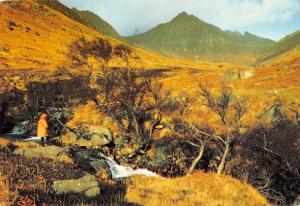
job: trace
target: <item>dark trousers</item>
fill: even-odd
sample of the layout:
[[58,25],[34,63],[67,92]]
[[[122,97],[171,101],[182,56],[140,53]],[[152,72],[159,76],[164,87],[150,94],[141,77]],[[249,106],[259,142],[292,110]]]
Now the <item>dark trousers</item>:
[[43,148],[45,146],[45,142],[48,142],[49,141],[49,137],[48,136],[46,137],[41,137],[41,141]]

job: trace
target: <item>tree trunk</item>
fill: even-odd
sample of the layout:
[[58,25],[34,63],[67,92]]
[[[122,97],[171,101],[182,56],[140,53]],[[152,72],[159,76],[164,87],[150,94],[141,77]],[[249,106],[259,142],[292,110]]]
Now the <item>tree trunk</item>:
[[198,156],[194,160],[190,168],[189,169],[189,173],[188,171],[187,176],[191,174],[194,170],[198,162],[201,160],[204,153],[205,145],[205,143],[203,143],[199,148],[199,152]]
[[230,143],[228,142],[226,142],[225,146],[225,150],[222,157],[221,163],[219,165],[218,169],[217,174],[222,174],[223,171],[225,167],[227,155],[228,155],[230,147]]

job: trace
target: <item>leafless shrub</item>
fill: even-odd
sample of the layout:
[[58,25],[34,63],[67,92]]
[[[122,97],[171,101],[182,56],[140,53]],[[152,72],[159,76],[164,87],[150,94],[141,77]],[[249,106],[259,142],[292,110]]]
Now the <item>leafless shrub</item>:
[[[222,151],[221,159],[217,168],[218,174],[221,174],[225,168],[226,162],[236,140],[240,135],[239,131],[243,126],[242,121],[241,121],[246,112],[246,99],[242,98],[239,99],[235,98],[230,88],[224,85],[223,84],[218,93],[213,93],[210,87],[204,84],[200,84],[198,93],[203,103],[209,110],[215,113],[220,120],[220,124],[227,129],[226,133],[221,135],[217,135],[212,129],[203,129],[203,126],[196,125],[188,121],[175,121],[175,130],[180,130],[181,133],[190,134],[198,137],[198,142],[188,142],[192,145],[199,149],[198,155],[195,159],[189,170],[188,174],[192,173],[196,166],[203,156],[205,152],[205,147],[208,145],[218,145]],[[183,102],[182,104],[183,108],[188,107],[188,104]]]
[[254,186],[272,202],[279,205],[290,205],[299,193],[300,195],[300,169],[299,150],[300,146],[299,137],[300,132],[299,127],[288,121],[282,121],[270,128],[259,127],[251,131],[242,138],[240,143],[241,147],[240,151],[238,155],[241,159],[239,163],[237,163],[232,171],[233,176],[238,177],[238,175],[242,175],[246,176],[248,182]]
[[100,88],[100,97],[97,102],[102,112],[113,118],[124,132],[130,133],[133,132],[137,138],[141,148],[148,148],[150,145],[154,131],[157,130],[159,125],[161,124],[163,115],[167,113],[172,109],[171,105],[172,101],[171,92],[162,92],[162,84],[157,81],[158,77],[150,72],[143,70],[117,69],[112,69],[110,70],[105,70],[102,75],[98,80]]
[[210,88],[206,85],[200,84],[199,89],[199,93],[204,102],[208,109],[212,111],[220,118],[221,122],[227,129],[227,134],[222,136],[206,134],[198,130],[198,132],[208,136],[223,143],[224,146],[222,158],[217,170],[218,174],[221,174],[225,168],[226,160],[230,152],[232,146],[232,142],[240,136],[239,131],[242,126],[241,119],[245,115],[246,111],[246,99],[237,100],[234,97],[231,89],[224,84],[221,86],[219,94],[213,94]]
[[72,62],[73,66],[79,66],[88,65],[90,69],[94,69],[94,64],[93,59],[99,64],[103,67],[107,67],[108,63],[113,57],[117,57],[121,58],[126,62],[128,67],[129,61],[129,57],[133,52],[131,48],[124,44],[118,44],[117,46],[113,47],[111,43],[107,40],[102,38],[96,38],[95,40],[91,41],[86,40],[84,37],[80,38],[71,44],[68,56]]

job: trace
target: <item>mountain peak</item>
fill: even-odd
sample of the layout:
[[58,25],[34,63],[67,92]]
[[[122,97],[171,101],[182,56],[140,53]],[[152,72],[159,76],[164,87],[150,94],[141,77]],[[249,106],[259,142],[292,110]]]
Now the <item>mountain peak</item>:
[[197,17],[184,11],[184,12],[179,13],[171,22],[182,23],[199,23],[201,24],[206,23],[204,22]]
[[195,18],[199,19],[193,15],[191,15],[184,11],[184,12],[179,13],[174,19],[181,19],[194,18]]
[[180,13],[176,16],[188,16],[190,15],[186,12],[184,11]]

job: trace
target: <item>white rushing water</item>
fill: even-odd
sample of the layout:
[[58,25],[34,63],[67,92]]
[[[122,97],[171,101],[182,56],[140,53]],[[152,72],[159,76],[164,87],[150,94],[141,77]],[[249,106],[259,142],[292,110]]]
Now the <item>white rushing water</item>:
[[19,124],[15,125],[11,132],[10,131],[9,135],[21,135],[26,133],[25,128],[24,130],[24,126],[28,124],[30,122],[28,121],[24,121],[26,122],[22,122]]
[[146,169],[141,169],[133,170],[132,168],[120,165],[110,158],[105,156],[104,154],[100,153],[101,156],[105,159],[108,164],[109,165],[112,176],[113,179],[117,179],[124,178],[136,175],[152,176],[157,177],[159,176],[155,173]]

